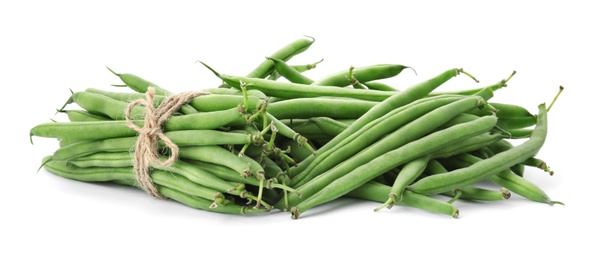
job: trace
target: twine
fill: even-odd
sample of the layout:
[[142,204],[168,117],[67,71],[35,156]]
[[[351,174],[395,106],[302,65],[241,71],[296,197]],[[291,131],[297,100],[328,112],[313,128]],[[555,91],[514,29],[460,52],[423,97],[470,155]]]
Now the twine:
[[[155,91],[153,87],[149,87],[146,93],[146,99],[135,100],[129,104],[125,113],[126,123],[128,127],[139,133],[135,146],[133,164],[136,179],[141,188],[153,197],[160,198],[166,198],[159,193],[150,176],[150,164],[153,162],[161,166],[169,166],[173,164],[178,156],[179,149],[162,131],[161,126],[183,105],[192,99],[199,96],[210,94],[205,92],[185,92],[175,95],[167,97],[156,109],[153,106],[153,102]],[[137,105],[144,105],[146,109],[143,128],[138,126],[131,120],[131,111]],[[158,145],[158,140],[162,140],[165,145],[170,148],[171,153],[168,159],[164,161],[159,160]]]

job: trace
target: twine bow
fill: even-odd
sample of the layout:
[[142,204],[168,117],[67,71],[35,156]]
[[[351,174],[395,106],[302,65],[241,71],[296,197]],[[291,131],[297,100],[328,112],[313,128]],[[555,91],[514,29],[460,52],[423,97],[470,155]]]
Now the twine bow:
[[[192,99],[199,96],[210,94],[205,92],[185,92],[175,95],[167,97],[156,109],[153,106],[153,102],[155,91],[153,87],[149,87],[146,93],[146,99],[135,100],[129,104],[125,113],[126,122],[127,126],[139,133],[134,151],[133,166],[136,179],[141,188],[152,196],[158,198],[165,198],[157,189],[154,185],[150,173],[150,164],[154,162],[161,166],[169,166],[173,164],[178,156],[179,150],[178,146],[169,139],[162,131],[161,126],[183,105]],[[144,105],[146,109],[143,128],[138,126],[131,120],[131,111],[137,105]],[[165,145],[170,148],[171,153],[168,159],[164,161],[159,160],[158,145],[159,140],[162,140]]]

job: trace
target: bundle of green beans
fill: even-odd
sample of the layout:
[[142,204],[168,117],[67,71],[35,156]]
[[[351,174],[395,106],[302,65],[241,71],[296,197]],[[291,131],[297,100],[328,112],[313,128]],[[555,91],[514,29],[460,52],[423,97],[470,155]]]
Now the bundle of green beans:
[[[310,39],[300,39],[280,49],[271,55],[246,76],[232,76],[219,73],[204,63],[205,67],[223,81],[222,85],[204,90],[206,94],[193,98],[176,108],[174,114],[156,127],[178,148],[171,148],[162,140],[152,148],[163,161],[175,151],[178,156],[172,164],[164,165],[156,161],[150,163],[150,180],[160,195],[195,208],[216,212],[242,214],[278,209],[291,212],[293,218],[314,207],[345,196],[380,202],[376,210],[397,205],[409,206],[457,217],[460,211],[452,204],[458,199],[488,201],[508,199],[513,192],[535,202],[555,204],[542,190],[523,176],[525,167],[536,167],[552,174],[546,163],[535,156],[544,144],[547,132],[547,111],[552,106],[539,105],[537,115],[518,105],[488,102],[497,90],[505,86],[514,74],[501,81],[480,88],[446,92],[435,91],[439,86],[460,74],[475,78],[461,69],[454,68],[409,87],[398,89],[385,84],[380,80],[394,77],[409,67],[397,64],[382,64],[342,70],[317,80],[310,79],[305,72],[316,67],[321,61],[306,65],[288,65],[290,58],[307,50],[314,41]],[[174,94],[136,75],[119,73],[109,70],[123,82],[123,86],[135,91],[110,91],[91,88],[73,94],[59,111],[67,115],[69,122],[50,122],[37,125],[31,129],[30,135],[58,139],[60,147],[51,155],[44,158],[42,166],[48,171],[63,177],[88,182],[109,182],[139,187],[138,173],[134,167],[138,134],[129,124],[144,127],[147,108],[129,106],[133,101],[148,98],[145,93],[154,90],[153,106],[158,107]],[[486,189],[477,184],[489,180],[501,189]],[[514,145],[508,139],[526,139],[521,145]],[[447,202],[435,194],[452,197]]]

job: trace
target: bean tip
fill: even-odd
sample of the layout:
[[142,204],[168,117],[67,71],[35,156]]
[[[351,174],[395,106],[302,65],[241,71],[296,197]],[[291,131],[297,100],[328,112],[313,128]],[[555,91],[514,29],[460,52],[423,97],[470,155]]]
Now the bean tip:
[[45,156],[47,157],[43,158],[42,162],[38,169],[37,170],[38,173],[46,164],[52,160],[52,156]]
[[106,67],[110,72],[119,77],[120,75],[107,66]]
[[298,219],[301,213],[300,212],[298,208],[294,206],[293,208],[292,206],[290,210],[291,214],[291,218],[294,219]]
[[205,63],[199,60],[196,61],[200,63],[204,66],[214,74],[218,77],[220,77],[220,73],[219,73],[216,71],[211,67]]
[[501,188],[501,193],[502,197],[504,200],[508,200],[511,196],[511,192],[507,189],[505,188]]
[[304,37],[306,37],[310,39],[311,40],[311,44],[312,44],[317,40],[313,37],[308,35],[304,35]]

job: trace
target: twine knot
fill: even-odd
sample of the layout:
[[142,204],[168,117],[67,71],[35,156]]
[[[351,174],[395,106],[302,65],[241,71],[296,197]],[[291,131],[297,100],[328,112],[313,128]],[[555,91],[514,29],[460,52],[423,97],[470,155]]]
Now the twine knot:
[[[146,93],[146,99],[135,100],[129,104],[125,113],[126,123],[128,127],[138,132],[138,136],[134,151],[133,166],[136,180],[141,188],[152,196],[158,198],[165,198],[156,188],[150,176],[150,164],[154,162],[158,165],[163,166],[169,166],[173,164],[177,158],[179,150],[178,146],[169,139],[163,132],[161,126],[183,105],[192,99],[199,96],[210,94],[206,92],[185,92],[175,95],[167,97],[156,109],[153,106],[155,91],[153,87],[149,87]],[[146,109],[144,120],[144,124],[141,128],[133,122],[131,116],[131,111],[137,105],[143,105]],[[169,148],[171,153],[168,159],[164,161],[160,160],[159,156],[158,147],[159,139]]]

